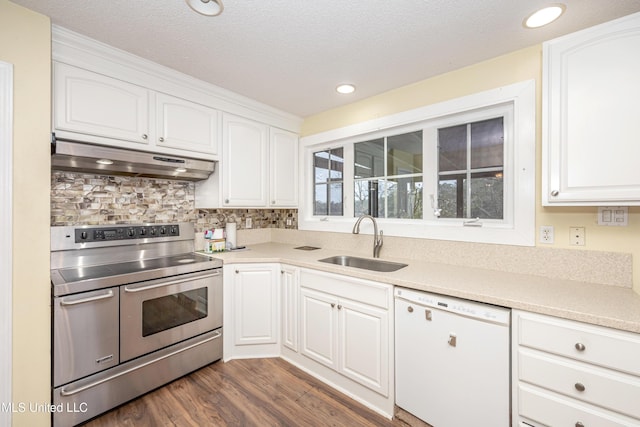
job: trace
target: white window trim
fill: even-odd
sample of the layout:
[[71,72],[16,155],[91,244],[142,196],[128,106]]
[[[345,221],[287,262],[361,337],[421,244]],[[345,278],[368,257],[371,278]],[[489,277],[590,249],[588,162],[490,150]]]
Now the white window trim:
[[[301,138],[300,162],[301,198],[299,213],[299,230],[351,232],[355,219],[353,215],[353,195],[350,186],[353,182],[353,168],[345,166],[353,164],[353,142],[376,138],[380,134],[388,135],[390,131],[398,134],[416,129],[430,127],[449,116],[506,104],[513,104],[513,152],[505,152],[507,162],[511,156],[511,164],[505,164],[505,176],[509,167],[513,175],[512,188],[505,185],[505,199],[510,196],[514,202],[505,207],[505,223],[499,223],[485,220],[482,227],[465,227],[460,220],[454,221],[430,218],[427,214],[423,220],[385,219],[376,219],[386,235],[405,237],[528,246],[535,246],[535,143],[536,139],[535,80],[529,80],[463,97],[360,123]],[[344,216],[313,216],[313,171],[311,158],[314,151],[343,145],[345,149],[344,194]],[[425,203],[425,214],[430,208],[429,191],[426,187],[423,196]],[[362,232],[371,233],[370,229],[363,227]]]

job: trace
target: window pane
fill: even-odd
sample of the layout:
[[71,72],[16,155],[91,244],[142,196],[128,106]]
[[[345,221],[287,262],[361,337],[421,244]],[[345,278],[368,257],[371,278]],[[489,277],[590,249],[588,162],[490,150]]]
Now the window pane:
[[387,175],[390,176],[422,173],[422,130],[401,135],[391,136],[387,138],[387,148],[388,152],[387,167]]
[[491,119],[471,124],[471,169],[493,167],[503,167],[504,130],[502,117]]
[[338,180],[342,180],[343,176],[344,165],[344,161],[343,148],[338,148],[330,150],[330,177],[332,181]]
[[370,181],[356,181],[354,184],[354,215],[357,216],[366,215],[370,215],[369,192]]
[[343,186],[342,181],[338,183],[331,183],[329,188],[330,190],[330,196],[329,215],[334,215],[339,216],[343,215]]
[[379,177],[384,175],[384,171],[383,167],[384,163],[384,139],[378,139],[370,141],[362,142],[354,144],[355,154],[355,178],[364,178]]
[[439,150],[438,167],[439,171],[455,171],[467,169],[467,124],[438,129],[438,146]]
[[381,204],[386,201],[385,218],[401,218],[422,219],[422,190],[423,186],[422,177],[408,177],[404,178],[391,179],[387,181],[382,195],[383,197]]
[[327,190],[328,186],[325,184],[316,184],[314,190],[314,215],[328,215]]
[[314,172],[315,180],[314,182],[315,184],[327,182],[329,175],[329,151],[322,151],[314,153]]
[[442,176],[439,178],[438,193],[438,208],[441,209],[440,216],[443,218],[466,218],[466,174],[452,175]]
[[489,219],[503,219],[503,173],[479,173],[471,175],[471,213],[470,217],[474,218]]

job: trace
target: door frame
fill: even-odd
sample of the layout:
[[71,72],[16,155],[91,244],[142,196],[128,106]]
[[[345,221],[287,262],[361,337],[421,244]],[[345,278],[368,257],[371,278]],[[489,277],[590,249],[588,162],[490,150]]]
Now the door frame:
[[[0,233],[3,237],[0,241],[0,379],[0,402],[11,405],[12,391],[12,291],[13,281],[12,262],[13,236],[12,229],[13,225],[12,216],[13,206],[12,202],[13,176],[13,65],[0,60],[0,207]],[[12,415],[11,410],[0,411],[0,425],[11,425]]]

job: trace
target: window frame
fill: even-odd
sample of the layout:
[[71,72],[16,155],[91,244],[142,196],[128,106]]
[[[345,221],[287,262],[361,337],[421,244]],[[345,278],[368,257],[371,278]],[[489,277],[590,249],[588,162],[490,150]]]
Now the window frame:
[[[482,226],[464,223],[470,220],[462,218],[432,218],[430,214],[433,210],[429,195],[433,192],[427,186],[430,179],[437,181],[437,151],[432,152],[427,140],[427,131],[423,132],[423,175],[424,179],[423,208],[423,219],[377,218],[379,228],[384,230],[385,236],[392,236],[526,246],[535,246],[535,184],[536,110],[535,81],[529,80],[435,104],[301,138],[300,163],[301,194],[298,220],[300,230],[340,232],[350,233],[355,222],[353,193],[354,175],[354,143],[423,129],[435,129],[443,123],[461,123],[459,117],[471,116],[488,117],[485,113],[508,106],[512,109],[512,125],[508,130],[505,122],[505,133],[510,132],[509,145],[505,134],[505,179],[504,183],[505,203],[503,220],[481,220]],[[343,203],[343,216],[313,216],[313,191],[312,158],[313,152],[343,146],[345,160]],[[364,227],[362,233],[370,233],[369,227]],[[507,173],[513,178],[507,180]]]

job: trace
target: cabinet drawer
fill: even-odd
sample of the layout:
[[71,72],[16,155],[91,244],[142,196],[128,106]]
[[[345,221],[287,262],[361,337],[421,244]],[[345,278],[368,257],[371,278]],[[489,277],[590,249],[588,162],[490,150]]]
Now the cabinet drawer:
[[300,277],[300,286],[346,298],[385,309],[389,309],[391,295],[392,289],[390,285],[373,282],[326,273],[321,273],[308,270],[301,270]]
[[632,374],[640,376],[640,358],[636,356],[640,353],[640,336],[629,332],[619,331],[597,326],[583,324],[576,322],[525,313],[521,313],[519,318],[518,341],[520,345],[529,347]]
[[544,354],[521,348],[518,353],[519,361],[519,379],[526,382],[590,403],[640,419],[640,378],[570,360]]
[[626,427],[639,425],[640,421],[620,415],[586,404],[529,386],[525,384],[519,384],[519,400],[518,404],[519,414],[535,422],[550,426],[577,426],[582,425],[586,427]]

